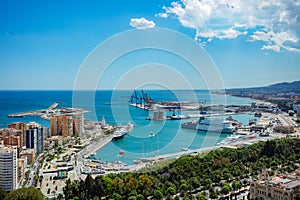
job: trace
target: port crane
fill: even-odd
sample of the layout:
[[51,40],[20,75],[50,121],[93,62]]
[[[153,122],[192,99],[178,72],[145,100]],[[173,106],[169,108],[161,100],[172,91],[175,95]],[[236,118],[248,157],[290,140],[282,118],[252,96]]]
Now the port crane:
[[140,106],[144,105],[144,109],[149,108],[150,108],[153,103],[155,103],[154,99],[150,98],[147,93],[146,94],[142,88],[141,92],[141,96],[138,96],[137,92],[135,89],[134,91],[130,98],[130,102],[131,104],[135,103],[136,107],[139,103]]

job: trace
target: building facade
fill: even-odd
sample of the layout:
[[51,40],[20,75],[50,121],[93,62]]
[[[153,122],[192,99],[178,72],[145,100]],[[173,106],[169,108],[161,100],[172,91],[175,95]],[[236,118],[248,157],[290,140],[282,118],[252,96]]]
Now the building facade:
[[74,135],[73,134],[73,123],[72,116],[67,116],[63,115],[65,116],[54,116],[50,118],[50,128],[51,136],[62,136],[66,137]]
[[32,123],[28,124],[28,130],[26,130],[26,148],[34,149],[36,150],[36,154],[38,154],[44,151],[44,128],[39,125],[40,124],[35,123]]
[[17,188],[17,179],[18,175],[17,170],[17,150],[14,148],[9,148],[5,147],[0,149],[0,187],[7,191],[11,191]]
[[15,146],[20,149],[21,147],[21,141],[20,136],[17,136],[11,135],[4,138],[4,146]]
[[36,155],[35,149],[26,149],[20,152],[20,158],[25,157],[26,157],[27,163],[30,164],[35,160],[35,153]]
[[76,114],[78,115],[73,115],[73,134],[75,135],[79,135],[83,133],[84,133],[84,121],[83,114]]
[[260,180],[256,180],[251,182],[250,187],[250,199],[267,200],[292,200],[294,199],[296,194],[300,192],[300,168],[295,171],[291,173],[287,174],[278,174],[269,177],[266,172]]
[[82,114],[77,114],[75,115],[68,115],[54,116],[50,118],[50,130],[51,136],[60,136],[67,137],[72,136],[76,134],[78,134],[78,135],[84,132],[84,119]]
[[26,146],[26,135],[27,125],[23,122],[16,122],[14,123],[8,124],[8,128],[13,128],[17,130],[21,131],[20,138],[21,136],[21,146]]

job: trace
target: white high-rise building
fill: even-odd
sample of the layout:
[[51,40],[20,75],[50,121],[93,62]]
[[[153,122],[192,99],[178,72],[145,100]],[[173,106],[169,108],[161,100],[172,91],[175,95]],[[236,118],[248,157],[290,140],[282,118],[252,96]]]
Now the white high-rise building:
[[5,148],[0,148],[0,187],[7,191],[12,191],[12,190],[16,189],[17,185],[17,149],[4,147]]

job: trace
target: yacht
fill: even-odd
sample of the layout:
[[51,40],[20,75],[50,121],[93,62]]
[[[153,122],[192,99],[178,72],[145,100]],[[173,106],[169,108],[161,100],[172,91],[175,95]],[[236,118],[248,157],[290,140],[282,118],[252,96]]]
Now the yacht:
[[112,140],[118,140],[124,137],[125,133],[126,134],[124,130],[120,128],[118,128],[114,131]]
[[212,132],[229,133],[229,134],[234,132],[236,128],[233,126],[233,122],[232,121],[224,120],[220,118],[209,117],[205,117],[201,116],[199,120],[195,121],[182,123],[181,126],[183,128],[198,130],[203,131]]
[[104,116],[102,116],[101,127],[102,129],[106,129],[107,127],[106,121]]
[[118,140],[124,137],[124,135],[131,131],[133,128],[133,124],[129,121],[127,125],[125,126],[118,126],[116,130],[114,131],[112,140]]

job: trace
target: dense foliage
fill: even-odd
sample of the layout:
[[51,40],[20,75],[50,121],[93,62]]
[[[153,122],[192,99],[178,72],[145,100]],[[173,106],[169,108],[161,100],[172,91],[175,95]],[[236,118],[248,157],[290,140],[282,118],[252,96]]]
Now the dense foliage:
[[178,199],[178,196],[188,199],[195,198],[190,194],[196,194],[197,199],[214,199],[221,195],[225,195],[231,192],[237,191],[244,186],[249,184],[249,179],[261,173],[263,169],[268,168],[272,170],[286,171],[290,172],[298,167],[293,164],[300,159],[300,139],[283,139],[257,143],[248,147],[244,147],[236,149],[223,149],[212,151],[204,155],[190,156],[185,156],[175,160],[174,162],[158,170],[141,173],[129,173],[111,174],[104,176],[97,176],[94,180],[90,175],[84,180],[67,181],[64,190],[65,199],[97,199],[103,197],[107,199],[136,199],[141,200],[151,196],[155,199],[161,199],[165,197],[172,199]]
[[29,187],[27,188],[21,188],[13,191],[9,193],[5,196],[4,200],[29,200],[27,199],[34,200],[41,200],[45,199],[44,195],[43,194],[40,190],[34,187]]

